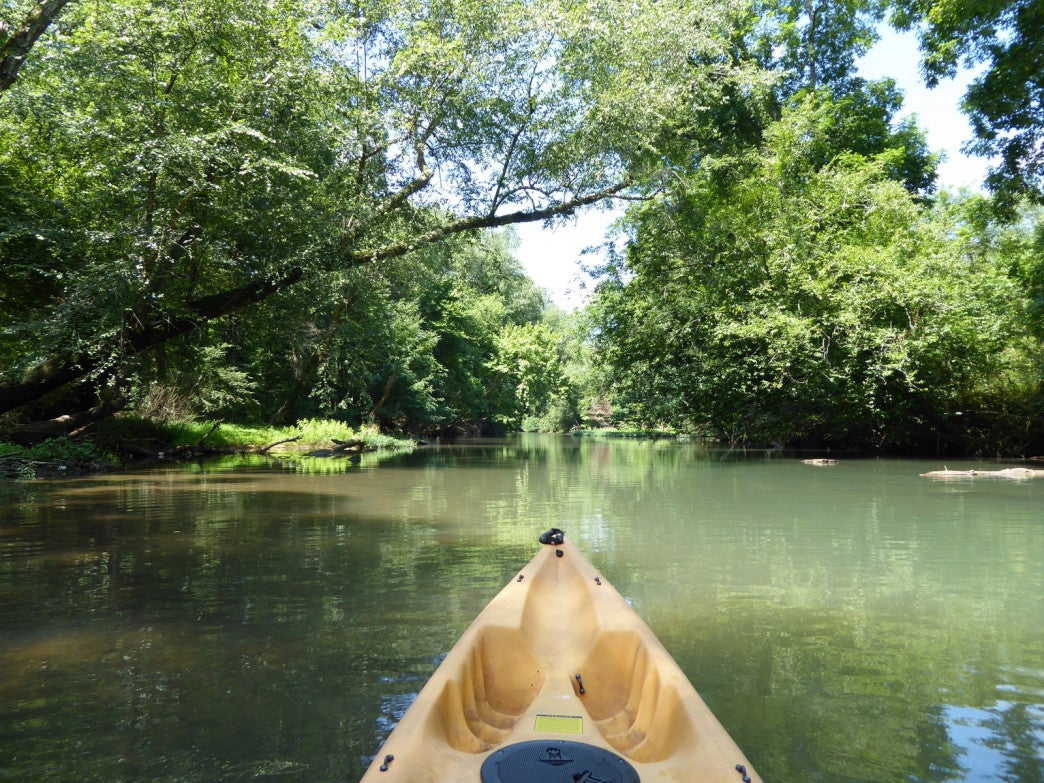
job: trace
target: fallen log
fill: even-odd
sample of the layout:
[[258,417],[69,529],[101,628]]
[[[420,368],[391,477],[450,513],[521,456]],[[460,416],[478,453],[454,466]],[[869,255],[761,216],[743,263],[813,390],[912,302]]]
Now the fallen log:
[[363,451],[369,451],[376,450],[376,447],[368,446],[361,439],[339,440],[331,437],[331,441],[335,444],[332,449],[324,448],[307,452],[302,456],[309,457],[347,457],[350,459],[359,459]]
[[304,435],[298,435],[293,437],[282,439],[264,446],[256,450],[256,453],[260,455],[267,455],[270,450],[276,446],[298,441],[302,439]]
[[374,450],[376,449],[367,447],[365,441],[360,438],[354,438],[347,440],[340,440],[332,437],[331,440],[335,445],[334,452]]
[[920,474],[923,477],[942,478],[994,477],[999,478],[1022,479],[1044,477],[1044,469],[1035,469],[1016,467],[992,471],[968,470],[950,470],[944,466],[944,470],[938,470]]
[[231,453],[231,450],[226,447],[220,448],[203,447],[203,443],[220,427],[220,422],[214,422],[208,431],[194,444],[190,444],[178,446],[169,451],[161,452],[157,455],[162,458],[171,459],[191,458],[202,456],[213,456],[221,454]]

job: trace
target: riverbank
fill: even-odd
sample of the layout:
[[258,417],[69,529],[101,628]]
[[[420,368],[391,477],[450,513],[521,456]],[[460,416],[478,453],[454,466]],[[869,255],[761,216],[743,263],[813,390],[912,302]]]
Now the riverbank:
[[100,473],[117,469],[123,465],[117,455],[106,451],[90,441],[64,437],[47,440],[32,446],[21,446],[7,442],[0,442],[0,480],[30,480],[43,477],[64,476],[74,476]]
[[112,471],[151,460],[189,460],[232,455],[280,455],[282,459],[302,456],[345,457],[379,450],[400,451],[413,449],[417,444],[409,438],[382,433],[375,427],[354,428],[341,421],[317,419],[302,420],[288,427],[203,421],[160,422],[134,417],[118,417],[99,425],[95,430],[77,437],[52,438],[29,447],[0,441],[0,480],[29,480],[37,478],[85,475]]
[[597,439],[634,439],[657,440],[665,439],[692,440],[694,436],[674,430],[650,428],[621,428],[601,427],[603,428],[580,429],[572,430],[569,434],[575,437]]

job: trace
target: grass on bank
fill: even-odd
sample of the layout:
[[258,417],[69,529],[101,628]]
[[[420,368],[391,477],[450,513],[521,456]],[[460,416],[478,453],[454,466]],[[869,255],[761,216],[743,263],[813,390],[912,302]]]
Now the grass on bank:
[[111,470],[120,466],[120,459],[110,451],[89,440],[78,440],[67,437],[48,438],[29,447],[7,442],[0,442],[0,479],[32,480],[42,475],[77,475]]
[[175,448],[199,445],[216,449],[225,448],[242,450],[263,448],[278,441],[300,437],[290,445],[295,450],[307,450],[332,447],[334,441],[361,441],[365,448],[378,449],[408,449],[414,446],[413,441],[381,433],[376,427],[365,426],[354,428],[341,421],[318,419],[304,419],[292,426],[278,427],[259,424],[216,423],[208,420],[175,422],[153,425],[165,432],[167,442]]
[[[336,441],[360,442],[363,451],[398,452],[414,448],[414,441],[381,433],[376,427],[353,428],[343,422],[333,420],[307,419],[289,427],[197,421],[160,422],[131,416],[119,416],[100,424],[89,436],[51,438],[31,446],[0,441],[0,479],[30,480],[41,476],[78,475],[118,469],[123,462],[118,454],[130,454],[132,459],[155,455],[175,456],[179,453],[211,455],[226,453],[259,453],[276,442],[294,440],[276,447],[270,452],[292,457],[320,449],[333,449]],[[127,444],[136,444],[136,449],[129,449]]]
[[112,453],[88,440],[77,440],[67,437],[50,438],[31,446],[23,446],[8,442],[0,442],[0,458],[16,458],[27,461],[80,462],[97,462],[105,464],[118,464],[118,460]]

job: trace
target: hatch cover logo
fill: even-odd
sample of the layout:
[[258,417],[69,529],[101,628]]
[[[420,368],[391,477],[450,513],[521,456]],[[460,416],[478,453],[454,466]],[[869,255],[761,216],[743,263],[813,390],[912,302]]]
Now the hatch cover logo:
[[567,764],[573,763],[574,760],[570,758],[563,758],[562,751],[559,747],[549,747],[545,749],[547,757],[540,759],[541,762],[549,764],[553,766],[561,766]]

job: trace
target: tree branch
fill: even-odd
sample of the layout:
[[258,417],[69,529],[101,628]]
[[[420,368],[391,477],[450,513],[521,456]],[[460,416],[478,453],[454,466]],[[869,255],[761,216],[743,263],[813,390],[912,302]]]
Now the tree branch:
[[[136,353],[197,330],[206,323],[259,302],[294,285],[304,277],[305,269],[296,267],[278,277],[254,280],[232,289],[196,298],[187,303],[188,314],[173,316],[161,313],[146,322],[125,325],[115,340],[115,345],[125,351]],[[469,231],[544,220],[559,215],[567,215],[578,209],[618,195],[632,184],[629,177],[608,188],[546,207],[498,215],[491,213],[461,218],[405,241],[372,249],[344,252],[340,257],[343,264],[350,267],[401,256],[450,236]],[[17,381],[0,384],[0,414],[14,410],[104,369],[109,351],[96,350],[70,353],[50,359],[31,368]],[[408,196],[399,191],[403,201]]]
[[344,233],[339,241],[339,247],[344,253],[358,238],[363,233],[380,219],[402,205],[409,197],[418,192],[428,185],[433,175],[433,170],[424,168],[420,175],[409,182],[376,209],[367,219],[357,222],[351,222],[348,230]]
[[[155,319],[143,324],[136,322],[123,327],[116,339],[116,345],[135,353],[198,329],[205,323],[263,300],[275,293],[291,286],[303,278],[303,269],[295,268],[279,278],[253,281],[231,290],[198,298],[188,303],[190,314],[173,317],[160,313]],[[19,381],[0,385],[0,413],[11,411],[37,400],[41,397],[103,369],[108,351],[97,350],[65,354],[41,363],[27,371]]]
[[627,178],[603,190],[546,207],[498,215],[492,212],[484,215],[465,217],[436,228],[409,240],[369,250],[360,250],[347,253],[346,260],[353,266],[405,255],[423,246],[460,233],[481,229],[502,227],[508,225],[535,222],[562,215],[569,215],[577,209],[616,196],[632,184],[632,180]]
[[71,0],[42,0],[31,9],[17,31],[0,46],[0,94],[5,92],[16,82],[20,70],[34,44]]

